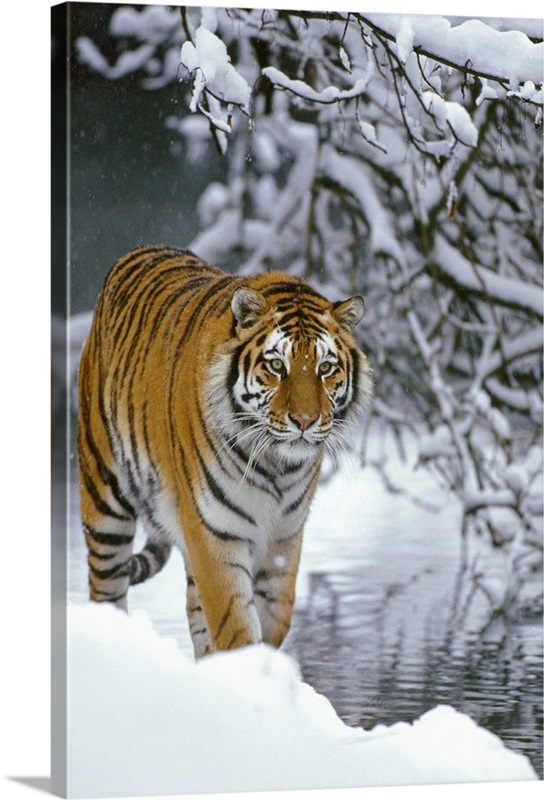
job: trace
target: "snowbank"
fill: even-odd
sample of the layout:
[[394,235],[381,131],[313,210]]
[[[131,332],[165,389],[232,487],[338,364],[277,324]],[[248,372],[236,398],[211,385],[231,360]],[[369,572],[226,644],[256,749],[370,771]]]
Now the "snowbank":
[[69,787],[70,797],[88,797],[395,785],[537,779],[527,759],[506,749],[497,736],[478,727],[470,718],[446,706],[436,707],[412,724],[400,723],[367,731],[349,728],[340,720],[327,700],[302,681],[296,663],[283,653],[262,646],[210,657],[197,664],[182,654],[173,640],[159,637],[143,611],[128,616],[112,607],[84,605],[69,608],[69,677],[68,681]]

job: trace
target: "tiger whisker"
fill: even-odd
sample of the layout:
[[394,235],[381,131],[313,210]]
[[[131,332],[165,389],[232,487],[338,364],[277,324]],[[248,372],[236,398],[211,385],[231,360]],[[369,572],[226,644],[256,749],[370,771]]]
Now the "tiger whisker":
[[249,473],[254,465],[268,446],[271,439],[270,435],[265,428],[257,438],[250,452],[248,460],[243,474],[238,485],[238,491],[240,490],[247,479]]
[[235,412],[228,415],[224,415],[221,420],[221,423],[215,425],[215,429],[220,432],[223,432],[224,430],[231,431],[233,424],[238,423],[243,424],[247,422],[262,424],[262,422],[256,418],[254,413],[246,412]]
[[334,452],[335,456],[340,454],[345,451],[349,451],[352,446],[350,441],[340,429],[342,427],[341,423],[344,423],[347,432],[349,430],[349,426],[341,420],[336,420],[329,436],[325,441],[328,450],[332,453]]
[[246,439],[255,435],[255,432],[262,430],[263,422],[257,421],[249,428],[237,432],[223,441],[220,448],[216,454],[215,453],[214,461],[218,459],[221,452],[228,454],[231,453],[234,448]]

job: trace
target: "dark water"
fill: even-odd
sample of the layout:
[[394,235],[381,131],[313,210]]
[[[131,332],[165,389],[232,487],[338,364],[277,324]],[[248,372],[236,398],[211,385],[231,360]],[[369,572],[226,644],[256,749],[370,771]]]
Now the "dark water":
[[431,571],[403,584],[384,585],[375,580],[369,585],[365,576],[356,572],[314,576],[314,586],[306,604],[296,613],[288,647],[301,666],[304,679],[331,701],[338,714],[347,724],[370,729],[379,723],[388,725],[401,720],[411,722],[436,705],[447,704],[467,714],[481,726],[497,734],[509,748],[527,756],[541,780],[543,776],[543,710],[542,615],[528,613],[513,620],[498,618],[477,632],[455,614],[455,596],[441,596],[436,590],[443,574]]

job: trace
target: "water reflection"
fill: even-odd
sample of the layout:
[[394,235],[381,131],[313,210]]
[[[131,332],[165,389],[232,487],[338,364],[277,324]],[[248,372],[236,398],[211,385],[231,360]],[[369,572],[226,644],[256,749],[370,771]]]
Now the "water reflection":
[[482,609],[473,609],[469,619],[459,622],[454,592],[444,590],[444,572],[426,567],[418,574],[413,574],[403,583],[395,582],[384,585],[370,574],[353,573],[309,575],[307,602],[296,613],[287,648],[298,660],[305,680],[329,698],[340,717],[348,724],[369,729],[378,724],[391,724],[399,720],[412,721],[437,704],[448,704],[469,715],[482,726],[496,733],[512,749],[527,755],[541,778],[543,774],[542,751],[542,621],[540,615],[513,620],[498,618],[482,629],[475,629],[475,621]]

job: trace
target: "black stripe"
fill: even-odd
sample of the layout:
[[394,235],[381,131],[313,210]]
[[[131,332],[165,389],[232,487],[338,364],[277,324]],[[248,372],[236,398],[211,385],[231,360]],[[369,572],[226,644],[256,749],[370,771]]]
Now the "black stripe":
[[134,474],[130,460],[126,460],[124,467],[126,477],[128,482],[128,486],[131,493],[134,497],[139,498],[140,494],[138,484],[135,478]]
[[[274,474],[267,471],[257,463],[253,463],[251,469],[261,477],[264,478],[269,485],[268,487],[258,486],[279,500],[282,498],[282,493],[278,488],[274,480]],[[246,465],[249,461],[249,457],[239,445],[235,444],[230,446],[230,450],[236,454]]]
[[[239,628],[235,633],[227,645],[227,650],[232,649],[236,641],[242,636],[246,633],[246,632],[245,628]],[[258,643],[262,642],[262,639],[260,639]]]
[[[149,526],[153,527],[154,529],[166,539],[168,539],[170,534],[169,530],[163,525],[157,521],[154,515],[154,509],[148,501],[144,500],[141,505],[140,513],[144,513]],[[165,543],[165,548],[170,546]]]
[[258,571],[255,577],[255,585],[262,581],[267,581],[271,580],[275,578],[285,578],[288,574],[288,570],[281,568],[276,568],[272,569],[262,569]]
[[[192,320],[196,325],[196,321],[202,310],[206,310],[208,316],[213,316],[215,310],[221,299],[224,289],[232,285],[234,278],[229,275],[225,275],[224,277],[220,278],[209,288],[207,292],[203,293],[196,307],[193,311]],[[215,297],[218,293],[222,293],[219,298]]]
[[[288,302],[292,302],[295,295],[298,298],[305,296],[314,297],[325,300],[318,292],[308,285],[295,280],[292,281],[278,282],[271,285],[260,290],[262,294],[266,297],[276,294],[280,296],[276,302],[276,305]],[[289,295],[284,300],[280,295]]]
[[354,376],[358,376],[360,369],[360,361],[361,363],[360,355],[357,349],[354,348],[349,351],[349,356],[351,356],[351,370],[346,370],[348,379],[348,385],[352,390],[352,397],[351,402],[356,405],[360,402],[359,397],[359,384],[358,380],[354,380]]
[[225,613],[224,614],[214,638],[217,639],[221,633],[229,618],[230,617],[235,600],[240,598],[241,596],[240,594],[236,594],[231,597]]
[[304,466],[304,462],[298,462],[293,464],[284,464],[280,466],[279,471],[282,475],[285,475],[296,472]]
[[130,521],[134,517],[121,514],[113,510],[109,504],[101,497],[97,488],[90,475],[84,465],[80,465],[80,472],[83,476],[83,480],[86,489],[92,499],[96,509],[106,516],[123,521]]
[[104,601],[111,602],[115,602],[122,599],[126,596],[126,593],[116,594],[112,591],[109,592],[98,589],[93,582],[89,579],[89,584],[94,591],[94,595],[101,595],[104,599]]
[[278,599],[276,596],[267,594],[267,592],[263,590],[256,590],[255,595],[260,597],[264,599],[266,602],[270,603],[274,603],[278,601]]
[[[233,389],[238,379],[240,370],[239,363],[244,350],[246,346],[245,344],[241,344],[232,354],[226,383],[226,387],[233,406],[235,405],[233,395]],[[233,410],[241,410],[236,408]]]
[[154,557],[160,567],[164,566],[166,562],[166,553],[171,551],[170,545],[168,544],[163,545],[155,542],[148,542],[145,547],[144,551],[150,552]]
[[[81,454],[83,440],[96,462],[98,469],[98,473],[103,483],[109,487],[116,501],[130,516],[134,517],[135,513],[134,509],[122,494],[117,477],[107,465],[100,450],[97,445],[92,434],[92,429],[90,403],[87,401],[81,404],[81,410],[83,426],[79,425],[78,434],[80,442],[79,449]],[[102,391],[99,394],[100,417],[104,423],[105,417],[105,410],[102,403]],[[108,423],[104,425],[110,444],[110,448],[112,448],[111,432]],[[80,457],[80,466],[83,470],[85,468]]]
[[89,535],[97,544],[112,546],[117,546],[125,544],[129,544],[134,540],[134,535],[121,534],[115,533],[97,531],[86,524],[84,528],[85,533]]
[[229,567],[230,567],[242,570],[249,578],[251,582],[252,584],[253,582],[253,577],[248,568],[242,564],[241,564],[237,562],[227,562]]
[[88,553],[89,557],[97,560],[106,561],[113,559],[117,556],[117,551],[110,553],[101,553],[91,548],[88,548]]
[[131,585],[136,585],[145,582],[149,576],[151,571],[151,565],[145,553],[138,553],[131,557],[131,579],[130,581]]
[[288,515],[297,509],[302,503],[306,497],[308,492],[309,487],[307,487],[300,497],[291,503],[287,508],[283,510],[282,515],[284,517]]
[[152,466],[153,470],[153,475],[155,482],[159,483],[159,478],[152,458],[151,449],[151,443],[148,428],[148,403],[147,398],[143,401],[142,412],[142,420],[143,442],[148,459]]
[[[246,596],[240,593],[236,593],[231,596],[228,606],[219,626],[214,638],[217,639],[220,635],[228,620],[231,615],[233,606],[236,600],[244,599]],[[247,609],[254,605],[254,600],[251,598],[246,601],[245,609]],[[238,630],[234,635],[233,640],[243,631]]]
[[88,564],[89,568],[93,575],[100,580],[106,580],[114,577],[126,577],[126,575],[124,576],[120,573],[121,568],[125,565],[125,562],[118,564],[111,568],[107,569],[100,569],[96,568],[93,564],[89,562]]
[[237,536],[228,532],[219,530],[210,526],[208,522],[199,514],[201,520],[207,531],[217,538],[223,541],[234,541],[243,542],[249,544],[253,541],[249,538]]
[[128,394],[128,417],[129,435],[135,469],[139,479],[140,485],[142,482],[142,474],[140,466],[139,449],[139,442],[137,438],[135,424],[135,417],[134,396],[132,383],[134,379],[134,371],[131,380],[131,385]]
[[232,502],[224,493],[221,487],[208,469],[199,451],[193,437],[193,445],[206,481],[209,488],[214,498],[223,506],[233,512],[238,516],[252,524],[256,525],[255,519],[249,515],[239,507]]

